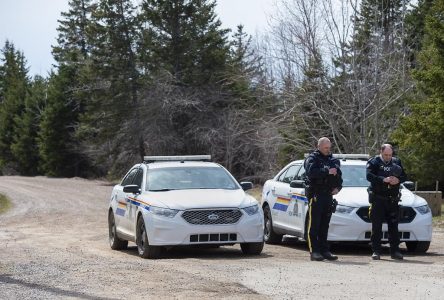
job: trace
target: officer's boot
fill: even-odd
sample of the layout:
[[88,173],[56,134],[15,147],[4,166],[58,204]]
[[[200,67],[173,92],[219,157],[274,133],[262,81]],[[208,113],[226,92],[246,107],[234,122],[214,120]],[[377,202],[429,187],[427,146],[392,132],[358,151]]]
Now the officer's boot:
[[391,258],[397,260],[403,260],[403,255],[399,252],[401,251],[397,250],[391,253]]
[[324,259],[324,257],[318,252],[312,252],[310,255],[311,261],[323,261]]
[[337,260],[338,258],[338,256],[334,255],[329,251],[325,251],[327,252],[323,252],[322,255],[325,259],[332,261]]

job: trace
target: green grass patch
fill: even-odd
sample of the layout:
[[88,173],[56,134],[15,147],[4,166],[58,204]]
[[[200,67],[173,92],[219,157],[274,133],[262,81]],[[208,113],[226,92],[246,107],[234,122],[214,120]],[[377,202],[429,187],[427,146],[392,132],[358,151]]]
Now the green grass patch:
[[434,227],[439,227],[444,228],[444,205],[442,205],[441,210],[441,216],[437,216],[433,217],[433,223]]
[[5,212],[12,207],[12,205],[10,201],[5,195],[1,194],[0,195],[0,214]]

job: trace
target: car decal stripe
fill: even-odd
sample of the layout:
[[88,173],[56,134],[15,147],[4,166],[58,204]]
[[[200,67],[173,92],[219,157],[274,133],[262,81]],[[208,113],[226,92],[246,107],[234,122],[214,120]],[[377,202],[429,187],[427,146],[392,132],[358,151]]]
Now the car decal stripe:
[[128,201],[129,203],[134,205],[145,209],[149,211],[150,209],[150,204],[147,203],[140,200],[134,198],[128,197]]
[[281,204],[279,203],[275,203],[273,207],[273,209],[282,211],[286,212],[287,211],[288,205]]
[[276,201],[276,203],[279,203],[284,205],[288,205],[290,203],[291,199],[288,198],[278,197]]
[[124,216],[126,211],[126,210],[119,208],[116,209],[116,214],[120,216]]
[[292,198],[293,199],[299,200],[301,201],[308,202],[308,201],[307,197],[301,194],[295,193],[293,193]]

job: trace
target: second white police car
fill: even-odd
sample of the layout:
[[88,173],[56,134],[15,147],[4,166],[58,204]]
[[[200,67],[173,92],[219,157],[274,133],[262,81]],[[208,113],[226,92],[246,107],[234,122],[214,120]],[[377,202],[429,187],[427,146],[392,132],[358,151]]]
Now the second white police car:
[[132,167],[120,183],[113,188],[108,211],[109,240],[112,250],[125,249],[130,241],[136,243],[139,255],[144,258],[156,258],[160,256],[163,248],[171,246],[184,245],[230,245],[239,244],[244,254],[259,255],[263,248],[264,221],[262,208],[255,199],[243,191],[252,188],[252,182],[238,183],[228,171],[220,165],[212,162],[210,156],[158,156],[156,157],[145,157],[144,162]]
[[[265,183],[262,194],[262,203],[265,221],[264,238],[267,243],[277,243],[281,242],[283,235],[291,235],[304,239],[307,223],[308,200],[305,196],[305,171],[302,159],[292,162],[286,166],[272,179]],[[366,163],[369,157],[365,155],[333,155],[341,160],[341,167],[343,179],[343,189],[334,197],[338,202],[337,208],[331,219],[328,237],[328,241],[341,242],[369,242],[371,233],[371,223],[368,212],[369,206],[367,188],[370,184],[366,179]],[[413,187],[413,182],[407,182],[402,185],[401,194],[399,227],[400,241],[405,243],[408,251],[417,252],[427,252],[432,236],[432,216],[431,211],[425,200],[410,191]],[[383,242],[388,242],[387,224],[383,224]]]

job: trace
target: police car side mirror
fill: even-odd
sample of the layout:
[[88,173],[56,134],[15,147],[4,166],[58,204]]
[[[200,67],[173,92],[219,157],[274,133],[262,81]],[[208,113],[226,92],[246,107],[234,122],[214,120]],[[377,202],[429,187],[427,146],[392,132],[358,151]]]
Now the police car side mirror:
[[300,180],[294,180],[290,182],[290,187],[293,188],[304,188],[306,187],[305,182],[306,181]]
[[253,183],[251,182],[240,182],[240,184],[243,190],[245,191],[249,190],[253,188]]
[[405,181],[403,184],[405,188],[406,188],[411,191],[414,191],[415,187],[415,186],[414,182],[410,181]]
[[140,192],[140,187],[137,185],[127,185],[123,187],[123,192],[126,193],[140,194],[141,190]]

